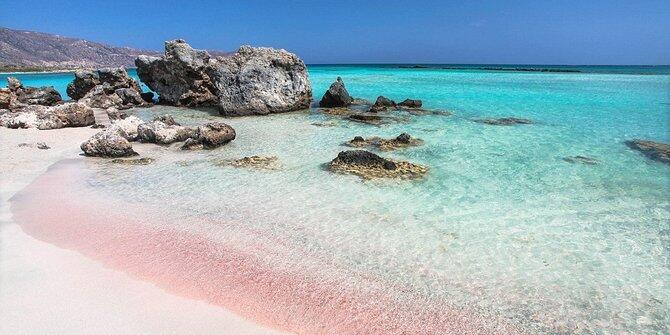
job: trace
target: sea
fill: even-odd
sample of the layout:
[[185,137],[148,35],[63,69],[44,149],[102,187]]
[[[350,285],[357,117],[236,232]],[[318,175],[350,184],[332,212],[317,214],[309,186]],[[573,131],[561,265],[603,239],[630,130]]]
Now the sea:
[[[380,65],[311,65],[309,75],[317,101],[339,75],[352,96],[373,101],[381,94],[399,102],[407,98],[422,100],[426,113],[389,112],[394,121],[378,125],[358,123],[315,107],[302,111],[264,116],[225,118],[213,110],[160,106],[128,112],[146,120],[167,112],[185,126],[220,120],[236,128],[237,139],[216,150],[184,152],[177,146],[146,145],[143,156],[156,160],[148,165],[123,165],[100,159],[81,159],[59,162],[15,198],[12,209],[26,232],[43,240],[81,253],[175,293],[220,305],[265,324],[295,333],[344,334],[670,334],[670,166],[650,159],[624,145],[626,140],[639,139],[670,143],[670,66],[413,65],[388,64]],[[420,146],[376,154],[428,166],[428,175],[418,180],[365,180],[356,176],[332,173],[324,166],[355,136],[393,138],[403,132],[424,141]],[[66,97],[66,87],[73,77],[71,73],[13,74],[29,86],[53,86]],[[271,169],[235,167],[221,162],[255,155],[277,157],[278,166]],[[532,124],[497,126],[474,122],[483,118],[517,117],[532,120]],[[569,158],[587,156],[594,165]]]

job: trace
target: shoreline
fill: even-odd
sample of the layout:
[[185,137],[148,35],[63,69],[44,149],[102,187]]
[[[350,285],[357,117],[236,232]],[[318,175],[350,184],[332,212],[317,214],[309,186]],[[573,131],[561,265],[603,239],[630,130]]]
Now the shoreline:
[[[0,272],[0,282],[3,288],[0,292],[0,331],[10,333],[19,334],[36,332],[77,333],[97,332],[103,334],[126,333],[197,333],[212,332],[257,335],[282,333],[257,324],[221,307],[175,295],[164,290],[151,283],[133,278],[123,272],[114,270],[75,251],[61,248],[36,239],[29,235],[14,221],[9,204],[10,199],[45,172],[53,164],[63,159],[83,159],[79,154],[78,144],[99,130],[88,128],[69,128],[50,131],[31,129],[14,129],[0,128],[1,149],[0,158],[4,162],[0,167],[3,178],[0,182],[0,267],[7,271]],[[31,143],[46,142],[52,149],[42,150],[33,147],[18,147],[18,143]]]

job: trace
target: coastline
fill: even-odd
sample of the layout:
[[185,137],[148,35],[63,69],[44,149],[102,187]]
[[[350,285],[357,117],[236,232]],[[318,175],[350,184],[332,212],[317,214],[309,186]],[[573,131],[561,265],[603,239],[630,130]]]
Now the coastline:
[[[221,307],[171,294],[153,284],[135,279],[122,272],[111,269],[74,251],[60,248],[38,240],[25,233],[19,225],[14,222],[9,207],[8,200],[48,169],[54,163],[63,159],[82,159],[79,155],[79,144],[98,130],[89,128],[71,128],[49,131],[0,128],[0,158],[4,162],[0,166],[0,172],[4,177],[0,182],[0,265],[5,271],[0,272],[0,332],[16,334],[47,332],[64,333],[167,333],[208,332],[246,334],[276,334],[280,333],[249,321]],[[42,150],[33,147],[18,147],[18,143],[31,143],[46,142],[52,149]]]

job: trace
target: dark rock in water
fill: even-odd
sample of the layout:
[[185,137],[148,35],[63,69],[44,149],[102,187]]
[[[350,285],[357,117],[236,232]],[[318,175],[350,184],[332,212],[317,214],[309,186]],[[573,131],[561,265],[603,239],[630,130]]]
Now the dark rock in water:
[[62,102],[62,97],[52,86],[46,87],[26,87],[17,79],[13,77],[7,77],[8,87],[0,92],[0,108],[17,109],[29,105],[54,106]]
[[394,162],[381,157],[371,152],[364,150],[347,150],[339,153],[336,160],[342,163],[350,165],[355,165],[376,166],[381,167],[387,170],[395,170],[397,167]]
[[406,99],[398,104],[399,107],[400,106],[410,108],[421,108],[422,106],[422,102],[421,100],[411,99]]
[[219,106],[220,114],[234,116],[285,112],[308,108],[311,100],[311,85],[308,80],[306,66],[297,56],[284,50],[243,46],[235,54],[210,60],[210,55],[205,51],[192,49],[184,40],[166,41],[164,57],[139,56],[136,61],[138,75],[151,89],[159,94],[159,102],[169,104],[183,106]]
[[119,158],[111,160],[112,163],[127,165],[146,165],[150,164],[154,162],[154,158],[143,157],[142,158],[130,159],[123,159]]
[[153,97],[154,99],[154,93],[152,92],[144,92],[140,94],[140,95],[143,100],[148,103],[152,103],[154,102]]
[[412,146],[417,146],[423,144],[423,140],[412,138],[408,133],[403,133],[395,138],[390,139],[386,139],[378,137],[372,137],[365,139],[359,135],[345,144],[349,146],[361,148],[362,147],[374,147],[378,149],[383,151],[387,151],[405,148]]
[[376,112],[385,111],[389,108],[394,108],[397,106],[395,102],[394,101],[383,96],[379,96],[370,110],[372,112]]
[[343,81],[341,77],[337,77],[337,80],[333,83],[331,85],[324,95],[319,103],[320,107],[345,107],[350,105],[353,101],[346,89]]
[[475,122],[484,124],[493,125],[505,125],[528,124],[532,124],[533,122],[532,120],[520,118],[511,117],[507,117],[505,118],[492,118],[475,120]]
[[589,165],[595,165],[599,164],[599,161],[593,158],[585,156],[577,155],[579,156],[572,156],[564,157],[563,160],[570,163],[579,163]]
[[411,137],[410,135],[406,133],[403,133],[396,137],[396,140],[401,143],[409,144],[411,139]]
[[107,157],[126,157],[138,155],[133,149],[131,143],[115,131],[108,129],[96,134],[86,141],[82,143],[80,147],[86,156]]
[[624,142],[630,148],[639,151],[649,158],[649,159],[668,164],[670,164],[670,145],[668,144],[645,140],[635,139]]
[[423,177],[429,171],[426,167],[407,162],[398,161],[394,161],[384,158],[365,150],[349,150],[340,152],[337,157],[328,164],[328,168],[333,172],[354,174],[365,179],[386,178],[414,179]]
[[225,144],[235,139],[236,135],[235,130],[230,126],[224,123],[218,122],[211,122],[204,125],[198,127],[198,131],[197,140],[202,143],[205,147],[210,148],[214,148]]
[[172,115],[167,114],[163,114],[165,115],[158,116],[153,119],[153,121],[158,121],[162,122],[167,125],[174,125],[179,126],[180,124],[175,121]]
[[366,123],[370,124],[377,125],[381,124],[383,120],[381,116],[376,115],[362,114],[352,114],[347,118],[353,121]]

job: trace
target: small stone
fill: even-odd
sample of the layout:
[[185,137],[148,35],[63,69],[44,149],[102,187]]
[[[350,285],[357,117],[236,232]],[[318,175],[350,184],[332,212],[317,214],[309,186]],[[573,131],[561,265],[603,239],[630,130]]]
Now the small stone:
[[45,143],[46,142],[38,142],[37,144],[37,148],[39,149],[46,150],[52,148]]

